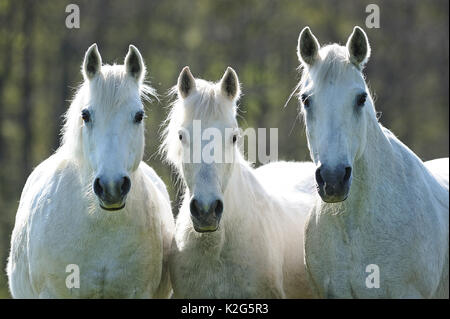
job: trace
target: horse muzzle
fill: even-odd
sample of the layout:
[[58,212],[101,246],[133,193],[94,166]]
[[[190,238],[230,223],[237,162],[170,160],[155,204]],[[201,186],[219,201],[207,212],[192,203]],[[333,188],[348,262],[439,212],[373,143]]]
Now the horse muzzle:
[[220,222],[223,210],[223,202],[218,199],[206,204],[200,200],[195,198],[191,199],[190,205],[191,219],[193,223],[194,230],[199,233],[212,232],[216,231],[219,227]]
[[100,207],[104,210],[111,211],[117,211],[123,209],[125,206],[126,197],[131,187],[131,182],[129,176],[124,176],[115,180],[108,180],[103,177],[97,177],[94,181],[93,187],[94,191],[98,198]]
[[346,200],[349,194],[352,178],[352,169],[350,166],[342,165],[335,168],[331,169],[326,166],[322,165],[317,168],[315,176],[317,185],[318,192],[322,200],[327,203],[336,203],[341,202]]
[[123,209],[125,206],[125,201],[123,201],[116,203],[110,204],[105,202],[101,200],[99,200],[99,205],[103,210],[110,211],[117,211]]

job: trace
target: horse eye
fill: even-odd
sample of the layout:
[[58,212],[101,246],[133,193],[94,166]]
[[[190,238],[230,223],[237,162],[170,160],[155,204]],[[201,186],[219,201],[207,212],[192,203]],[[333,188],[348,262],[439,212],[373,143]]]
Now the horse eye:
[[144,111],[139,111],[135,114],[134,121],[136,123],[140,123],[143,119],[144,115]]
[[179,134],[179,139],[181,142],[182,138],[182,134]]
[[233,135],[232,141],[234,145],[235,142],[236,144],[237,139],[237,135]]
[[361,107],[365,104],[367,97],[367,93],[364,92],[364,93],[359,94],[357,97],[357,106]]
[[81,113],[81,116],[84,122],[86,123],[90,121],[90,113],[87,109],[83,109]]
[[304,94],[301,95],[301,100],[305,108],[309,108],[310,106],[311,100],[309,96],[310,95],[308,95],[304,93]]

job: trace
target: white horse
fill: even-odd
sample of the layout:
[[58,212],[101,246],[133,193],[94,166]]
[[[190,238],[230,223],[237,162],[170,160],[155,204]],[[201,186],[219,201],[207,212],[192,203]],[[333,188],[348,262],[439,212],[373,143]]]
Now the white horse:
[[335,44],[322,47],[307,26],[300,34],[298,46],[298,55],[304,71],[299,85],[302,108],[311,156],[316,165],[316,179],[319,197],[308,219],[305,234],[305,257],[308,273],[317,295],[321,297],[356,298],[448,298],[449,206],[449,158],[424,163],[406,146],[378,122],[372,98],[361,72],[370,55],[370,46],[366,35],[361,28],[355,27],[345,47]]
[[[240,154],[237,144],[239,133],[236,119],[237,103],[240,93],[238,77],[233,69],[228,68],[220,82],[212,83],[193,77],[188,67],[184,67],[178,79],[178,86],[173,90],[178,92],[178,98],[174,103],[167,121],[163,146],[167,159],[172,163],[184,181],[186,187],[183,203],[176,221],[176,231],[169,262],[170,273],[175,298],[291,298],[311,296],[306,276],[302,254],[303,240],[302,232],[307,214],[314,201],[314,165],[310,163],[287,163],[279,162],[267,165],[257,170],[252,169]],[[204,153],[214,154],[214,161],[205,158]],[[201,154],[199,160],[195,161],[196,154]],[[196,121],[200,121],[201,127],[196,127]],[[215,157],[219,152],[225,156]]]
[[67,113],[62,146],[50,157],[39,165],[29,177],[23,190],[12,236],[10,256],[7,270],[11,295],[16,298],[125,298],[170,297],[171,289],[167,266],[167,259],[174,228],[169,197],[164,184],[154,171],[142,161],[144,149],[143,105],[141,99],[153,93],[153,89],[143,84],[145,68],[140,52],[131,44],[123,65],[103,65],[96,44],[87,49],[82,69],[85,81],[78,91]]

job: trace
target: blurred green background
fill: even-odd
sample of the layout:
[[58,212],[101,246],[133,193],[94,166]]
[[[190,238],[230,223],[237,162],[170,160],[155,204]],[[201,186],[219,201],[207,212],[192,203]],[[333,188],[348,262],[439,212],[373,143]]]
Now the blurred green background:
[[[309,160],[303,125],[296,118],[297,101],[293,98],[286,109],[282,107],[298,80],[296,48],[298,34],[304,26],[309,25],[322,44],[333,42],[345,43],[354,25],[361,25],[366,31],[372,46],[372,56],[366,69],[368,82],[376,98],[376,107],[382,114],[381,121],[424,160],[449,156],[449,20],[447,0],[414,1],[410,0],[383,1],[253,0],[231,1],[186,0],[98,1],[0,0],[0,299],[9,297],[5,269],[15,214],[23,185],[33,168],[58,148],[62,116],[77,85],[82,79],[80,67],[85,51],[92,42],[98,43],[104,63],[122,62],[130,43],[135,44],[141,52],[149,70],[148,79],[162,96],[174,84],[182,67],[188,64],[196,77],[217,81],[228,65],[235,68],[243,85],[240,123],[242,127],[279,127],[279,158],[289,160]],[[177,196],[171,171],[156,154],[159,143],[159,128],[167,113],[167,101],[163,98],[161,103],[148,104],[145,161],[154,167],[167,184],[176,208]],[[381,18],[379,30],[365,28],[366,6],[371,3],[379,5]],[[77,3],[80,9],[81,29],[67,29],[65,8],[70,3]]]

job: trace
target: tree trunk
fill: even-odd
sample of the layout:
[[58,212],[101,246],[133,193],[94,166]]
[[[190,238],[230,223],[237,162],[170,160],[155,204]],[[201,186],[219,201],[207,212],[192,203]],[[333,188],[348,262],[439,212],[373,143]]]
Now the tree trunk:
[[30,174],[32,166],[32,104],[33,84],[32,86],[33,64],[33,37],[34,11],[35,1],[24,1],[24,9],[23,31],[24,39],[23,62],[22,94],[23,98],[23,106],[20,118],[20,120],[23,124],[23,148],[22,146],[23,153],[22,157],[23,179],[23,183],[29,174]]
[[12,1],[8,7],[8,9],[2,18],[0,26],[7,31],[5,35],[6,39],[4,43],[4,47],[1,49],[3,53],[3,58],[1,62],[2,68],[2,72],[0,75],[0,167],[3,162],[6,152],[5,148],[6,146],[4,142],[3,136],[1,128],[3,127],[4,117],[5,94],[4,94],[6,82],[8,81],[11,71],[12,62],[11,64],[13,47],[12,40],[14,35],[13,24],[15,9],[16,2]]

